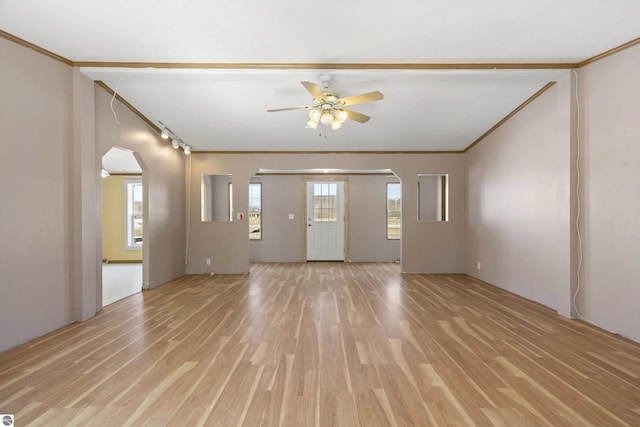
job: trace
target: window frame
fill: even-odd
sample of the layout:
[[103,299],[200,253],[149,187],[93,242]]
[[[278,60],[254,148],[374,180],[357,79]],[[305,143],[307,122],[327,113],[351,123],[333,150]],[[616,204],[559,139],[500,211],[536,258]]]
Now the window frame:
[[[337,182],[328,182],[314,182],[313,189],[314,203],[312,216],[314,222],[329,223],[337,223],[338,219],[337,192],[338,186]],[[316,193],[316,188],[320,188],[320,194]]]
[[[400,240],[402,233],[402,186],[401,182],[387,182],[385,187],[386,191],[385,193],[386,209],[386,240]],[[398,236],[390,236],[390,225],[389,221],[391,212],[399,212],[398,221]],[[399,190],[400,198],[396,202],[396,209],[390,210],[390,201],[389,192],[390,186],[397,186]]]
[[229,181],[227,186],[228,206],[228,216],[229,222],[233,222],[234,211],[233,208],[233,185],[232,181]]
[[[249,232],[249,240],[257,241],[262,240],[262,183],[260,182],[249,183],[249,186],[248,220]],[[252,222],[252,200],[255,200],[256,198],[252,196],[252,192],[251,187],[253,186],[258,187],[258,204],[259,204],[257,216],[258,218],[258,237],[254,237],[252,230]]]
[[137,214],[135,213],[133,208],[135,187],[140,187],[141,195],[142,197],[140,201],[142,207],[144,203],[144,189],[141,177],[128,177],[124,179],[124,250],[142,250],[144,242],[143,238],[139,243],[135,243],[135,223],[137,219],[143,221],[143,213]]

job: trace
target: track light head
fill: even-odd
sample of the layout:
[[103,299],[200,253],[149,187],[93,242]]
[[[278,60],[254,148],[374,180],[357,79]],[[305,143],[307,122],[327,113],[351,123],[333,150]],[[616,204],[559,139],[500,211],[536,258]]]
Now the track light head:
[[177,135],[172,131],[161,121],[159,123],[163,128],[160,135],[163,139],[169,139],[171,136],[171,144],[173,148],[177,150],[177,149],[182,148],[185,154],[191,154],[191,147],[183,142],[178,135]]

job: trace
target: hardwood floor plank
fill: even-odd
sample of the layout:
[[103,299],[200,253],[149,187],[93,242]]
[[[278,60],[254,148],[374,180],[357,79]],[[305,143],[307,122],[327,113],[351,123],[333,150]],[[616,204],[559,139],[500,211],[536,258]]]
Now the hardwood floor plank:
[[383,390],[379,388],[371,388],[363,392],[355,394],[356,406],[357,414],[360,426],[370,426],[374,427],[393,426],[397,425],[393,417],[391,409]]
[[382,381],[384,394],[389,404],[393,418],[398,426],[419,426],[432,425],[432,418],[419,394],[417,389],[412,385],[410,380],[404,376],[402,371],[397,365],[391,364],[386,365],[381,365],[377,367]]
[[256,389],[258,381],[262,373],[263,367],[259,365],[253,365],[248,362],[241,362],[237,366],[224,389],[204,423],[204,425],[212,425],[216,424],[233,426],[242,424]]
[[356,405],[353,394],[347,393],[341,393],[326,389],[321,389],[319,400],[319,417],[318,424],[321,426],[340,426],[349,427],[359,425]]
[[464,275],[401,274],[396,263],[254,263],[248,275],[190,275],[114,303],[89,321],[72,325],[0,354],[0,413],[16,414],[16,425],[69,426],[104,425],[159,426],[237,425],[256,426],[384,426],[537,425],[640,426],[640,345],[580,321],[560,317],[550,309]]

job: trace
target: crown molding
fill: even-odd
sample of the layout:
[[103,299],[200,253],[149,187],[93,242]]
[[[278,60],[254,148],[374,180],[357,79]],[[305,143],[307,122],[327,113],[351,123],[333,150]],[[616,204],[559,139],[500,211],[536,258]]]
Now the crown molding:
[[553,81],[548,83],[533,95],[525,101],[486,132],[472,143],[468,147],[463,150],[463,154],[467,152],[476,145],[500,127],[511,118],[520,111],[544,93],[549,89],[557,83]]
[[314,151],[294,150],[289,151],[285,150],[275,151],[269,151],[265,150],[261,151],[239,151],[229,150],[225,151],[209,150],[198,151],[194,150],[190,154],[216,154],[253,155],[260,154],[258,155],[271,154],[275,155],[288,154],[302,154],[304,155],[313,154],[379,154],[383,155],[396,154],[460,154],[464,152],[462,150],[454,151],[431,151],[425,150],[387,151],[383,150],[375,151],[356,150],[344,151],[333,151],[329,150],[325,151],[319,150]]
[[35,51],[67,65],[73,66],[75,64],[70,60],[54,53],[13,35],[4,31],[0,30],[0,37]]
[[339,169],[330,171],[329,173],[317,172],[302,171],[288,172],[258,172],[254,174],[254,177],[272,176],[297,176],[312,177],[315,179],[321,176],[325,177],[346,176],[373,176],[396,177],[392,172],[343,172]]
[[622,51],[637,45],[640,44],[640,37],[614,48],[593,57],[585,60],[577,64],[576,68],[580,68],[598,61],[614,54]]
[[160,134],[161,129],[153,122],[128,102],[102,81],[95,81],[95,84],[102,88],[116,99],[123,104],[153,129]]

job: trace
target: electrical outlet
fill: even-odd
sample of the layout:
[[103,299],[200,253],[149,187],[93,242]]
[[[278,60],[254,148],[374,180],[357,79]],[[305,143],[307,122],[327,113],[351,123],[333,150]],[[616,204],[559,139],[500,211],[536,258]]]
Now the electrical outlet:
[[211,259],[209,258],[208,257],[205,261],[205,265],[208,267],[211,266]]

